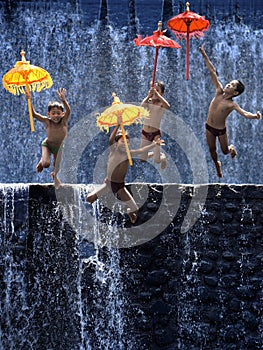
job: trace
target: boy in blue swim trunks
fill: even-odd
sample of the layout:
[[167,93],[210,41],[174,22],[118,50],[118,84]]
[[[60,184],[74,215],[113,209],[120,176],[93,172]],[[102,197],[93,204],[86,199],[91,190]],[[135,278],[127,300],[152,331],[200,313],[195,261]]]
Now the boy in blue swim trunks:
[[[147,95],[144,99],[141,104],[144,107],[149,110],[150,118],[144,119],[144,123],[142,131],[141,146],[142,147],[149,145],[161,137],[160,124],[165,111],[170,108],[170,105],[163,96],[164,95],[165,87],[164,83],[161,81],[156,81],[153,87],[151,87]],[[161,169],[165,169],[167,162],[165,154],[160,152],[160,148],[155,148],[153,152],[145,152],[140,156],[141,161],[145,161],[152,156],[156,163],[160,164]]]
[[[32,105],[32,110],[33,116],[38,120],[44,124],[46,131],[47,137],[43,140],[42,145],[42,154],[41,158],[36,167],[37,172],[40,173],[42,172],[44,168],[48,168],[50,165],[50,159],[52,154],[54,158],[53,164],[54,168],[51,174],[54,180],[55,186],[57,189],[60,184],[57,174],[59,169],[58,164],[58,155],[60,154],[63,141],[67,135],[68,123],[70,115],[70,107],[66,99],[66,89],[60,88],[57,92],[58,97],[61,102],[57,101],[53,101],[49,102],[47,116],[44,116],[36,112]],[[26,99],[30,96],[26,94]]]
[[235,111],[244,117],[250,119],[261,119],[261,114],[259,111],[254,114],[246,111],[233,101],[233,98],[241,94],[244,90],[244,85],[238,80],[233,80],[227,84],[224,88],[218,79],[215,68],[208,57],[204,49],[204,43],[200,49],[200,50],[211,77],[216,90],[215,96],[212,100],[209,107],[208,115],[205,126],[206,128],[206,139],[209,149],[211,157],[215,165],[218,177],[222,178],[221,162],[219,161],[216,146],[216,138],[218,138],[223,154],[230,154],[231,158],[234,158],[237,154],[234,145],[228,145],[228,138],[226,126],[226,119],[232,111]]
[[[125,186],[125,178],[128,170],[129,164],[124,141],[121,130],[118,129],[122,122],[122,118],[118,116],[118,124],[113,130],[110,136],[109,142],[110,146],[110,152],[108,161],[107,174],[106,178],[103,185],[97,190],[91,193],[87,197],[87,201],[91,204],[99,198],[105,195],[111,191],[116,196],[128,206],[127,212],[130,219],[133,224],[136,222],[137,218],[138,207],[132,196]],[[135,150],[130,150],[131,156],[135,156],[148,151],[153,148],[156,148],[163,145],[163,141],[160,138],[155,141],[151,142],[151,144],[142,148]],[[129,143],[129,136],[126,132],[126,138]]]

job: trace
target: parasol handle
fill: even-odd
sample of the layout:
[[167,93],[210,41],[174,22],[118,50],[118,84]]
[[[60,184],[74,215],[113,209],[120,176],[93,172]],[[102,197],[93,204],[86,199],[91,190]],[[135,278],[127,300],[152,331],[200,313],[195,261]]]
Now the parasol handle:
[[[27,99],[28,103],[29,116],[30,122],[31,132],[34,132],[35,131],[34,127],[34,123],[32,111],[31,98],[31,97]],[[28,92],[30,97],[30,92],[27,84],[26,87],[27,94]]]
[[156,72],[157,65],[158,55],[159,47],[156,47],[156,50],[154,62],[154,66],[152,76],[152,80],[151,87],[154,87]]
[[187,32],[186,49],[186,80],[190,79],[189,78],[189,67],[190,57],[189,59],[190,53],[190,38],[189,34],[190,28],[189,30],[190,24],[190,22],[188,22],[186,23],[187,27]]
[[125,146],[128,159],[130,166],[132,166],[133,162],[132,164],[132,160],[130,152],[128,145],[127,139],[126,137],[124,127],[122,122],[121,124],[120,127],[121,125],[122,134],[124,141]]

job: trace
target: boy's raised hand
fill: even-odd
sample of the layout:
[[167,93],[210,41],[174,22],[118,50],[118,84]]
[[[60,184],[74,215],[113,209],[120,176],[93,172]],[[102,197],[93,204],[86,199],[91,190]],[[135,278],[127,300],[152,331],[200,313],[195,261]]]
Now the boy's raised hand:
[[58,97],[62,102],[65,101],[66,97],[65,98],[66,93],[66,89],[62,88],[59,88],[57,91]]
[[26,90],[25,92],[25,96],[27,100],[31,98],[31,96],[30,91]]

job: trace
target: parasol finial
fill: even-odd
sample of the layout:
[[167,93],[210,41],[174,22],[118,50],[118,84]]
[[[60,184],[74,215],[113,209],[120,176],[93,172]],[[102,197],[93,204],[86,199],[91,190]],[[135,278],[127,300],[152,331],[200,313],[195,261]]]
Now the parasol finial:
[[158,21],[158,31],[161,31],[162,29],[162,21]]
[[190,3],[188,2],[186,2],[186,11],[189,12],[190,10]]
[[113,100],[112,105],[119,104],[121,104],[119,97],[117,96],[115,92],[112,93]]
[[22,61],[25,62],[26,62],[25,53],[26,52],[22,49],[20,52],[21,58],[22,56]]

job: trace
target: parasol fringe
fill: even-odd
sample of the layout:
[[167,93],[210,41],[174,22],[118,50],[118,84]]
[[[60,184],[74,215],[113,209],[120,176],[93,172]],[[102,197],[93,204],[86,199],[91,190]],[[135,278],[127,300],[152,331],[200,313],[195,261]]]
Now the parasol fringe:
[[[108,122],[100,120],[98,119],[102,116],[100,114],[97,118],[96,124],[99,128],[100,130],[105,132],[108,133],[110,128],[113,125],[110,119]],[[140,117],[138,119],[138,117],[134,120],[127,122],[122,123],[127,126],[129,126],[133,124],[133,123],[137,125],[139,124],[143,124],[143,119],[148,119],[149,117],[149,113],[147,110],[146,113]]]
[[[192,38],[199,39],[203,37],[204,37],[204,33],[200,31],[196,31],[192,33],[189,33],[189,37],[190,39]],[[175,32],[177,31],[172,30],[172,31],[175,35],[178,40],[186,39],[187,37],[187,33]]]
[[[46,81],[38,82],[28,85],[28,87],[31,92],[35,92],[35,91],[39,92],[43,89],[46,89],[52,86],[53,82],[52,83],[52,79],[46,79]],[[14,95],[25,94],[26,90],[26,86],[24,86],[8,85],[7,83],[3,83],[5,89]]]

